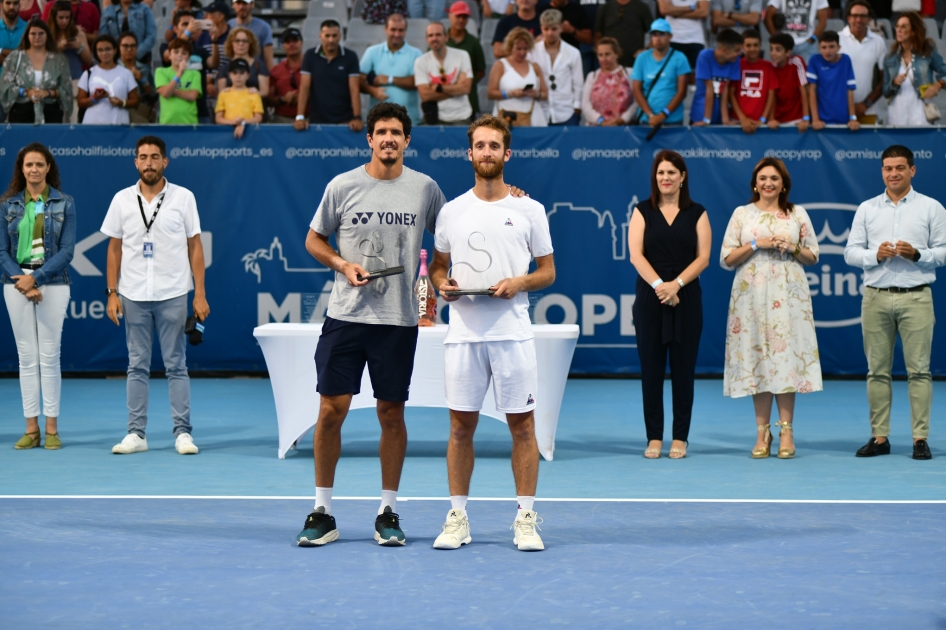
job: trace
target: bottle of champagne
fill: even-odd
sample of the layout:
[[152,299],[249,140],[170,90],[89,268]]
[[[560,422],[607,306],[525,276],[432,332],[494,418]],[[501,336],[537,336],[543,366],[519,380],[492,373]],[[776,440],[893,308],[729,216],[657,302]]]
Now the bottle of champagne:
[[427,251],[423,248],[420,253],[420,266],[419,275],[414,288],[414,291],[418,301],[418,326],[434,326],[436,323],[436,312],[437,300],[434,287],[428,275],[427,262]]

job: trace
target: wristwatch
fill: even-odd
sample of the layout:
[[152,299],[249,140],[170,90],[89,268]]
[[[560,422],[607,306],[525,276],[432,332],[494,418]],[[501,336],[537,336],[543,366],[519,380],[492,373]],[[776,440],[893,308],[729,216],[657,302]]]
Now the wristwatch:
[[296,122],[297,121],[303,121],[305,120],[305,116],[301,114],[300,114],[295,117]]
[[915,262],[919,262],[920,260],[921,255],[919,250],[915,250],[915,252],[913,256],[912,257],[912,261]]
[[117,289],[107,288],[106,289],[106,297],[110,297],[113,294],[117,294]]

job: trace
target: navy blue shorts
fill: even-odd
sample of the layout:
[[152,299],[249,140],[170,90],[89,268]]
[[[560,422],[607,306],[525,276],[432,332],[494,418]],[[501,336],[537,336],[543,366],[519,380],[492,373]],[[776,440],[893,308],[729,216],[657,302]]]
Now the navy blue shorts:
[[408,398],[417,340],[418,330],[416,326],[404,326],[369,324],[342,321],[326,317],[315,353],[315,360],[318,378],[317,390],[321,395],[334,396],[359,393],[365,365],[367,365],[375,399],[395,402],[406,402]]

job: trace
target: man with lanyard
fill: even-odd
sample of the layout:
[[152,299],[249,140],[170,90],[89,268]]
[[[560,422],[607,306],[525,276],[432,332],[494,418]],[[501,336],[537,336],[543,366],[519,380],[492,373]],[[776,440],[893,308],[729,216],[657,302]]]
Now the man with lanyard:
[[845,263],[865,269],[862,305],[862,329],[865,353],[868,363],[867,389],[872,435],[868,443],[855,453],[859,458],[890,454],[891,374],[896,337],[900,336],[907,375],[913,434],[913,459],[928,460],[932,457],[927,443],[933,390],[930,369],[931,347],[935,323],[934,306],[930,286],[936,279],[936,268],[946,264],[946,210],[941,203],[913,189],[911,183],[916,173],[913,151],[904,146],[892,145],[882,153],[882,175],[886,188],[885,193],[861,203],[856,212],[844,252]]
[[[3,19],[0,23],[0,67],[11,52],[17,49],[26,31],[27,23],[18,16],[19,0],[3,0],[0,4]],[[0,122],[4,122],[7,116],[0,105]]]
[[120,317],[124,317],[129,361],[127,381],[128,435],[111,450],[118,455],[148,451],[146,433],[152,346],[156,331],[166,371],[176,449],[179,454],[195,454],[199,451],[191,436],[190,411],[190,387],[185,354],[185,323],[188,317],[187,294],[194,289],[193,309],[197,320],[204,321],[209,314],[204,285],[204,260],[196,202],[192,191],[169,183],[163,176],[168,163],[165,142],[156,136],[144,136],[137,141],[135,163],[140,176],[139,183],[116,193],[100,230],[110,238],[107,257],[107,316],[118,326]]
[[687,76],[692,71],[685,56],[671,48],[672,28],[669,22],[661,17],[652,22],[650,29],[651,48],[638,55],[632,71],[632,87],[635,99],[642,113],[641,123],[654,127],[658,125],[683,123],[683,110],[681,106],[686,96],[687,88]]

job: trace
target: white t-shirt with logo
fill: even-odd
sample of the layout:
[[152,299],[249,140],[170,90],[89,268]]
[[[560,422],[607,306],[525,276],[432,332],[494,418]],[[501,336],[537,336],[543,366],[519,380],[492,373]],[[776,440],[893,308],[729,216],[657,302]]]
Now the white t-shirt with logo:
[[793,36],[796,45],[804,42],[811,37],[818,23],[817,14],[819,10],[829,8],[828,0],[770,0],[768,5],[785,15],[786,20],[783,31]]
[[[119,65],[114,68],[106,70],[97,65],[82,74],[79,80],[78,87],[91,96],[100,88],[104,89],[110,97],[115,97],[126,101],[129,93],[138,87],[133,74],[125,67]],[[103,98],[86,110],[83,120],[83,124],[109,124],[126,125],[130,122],[128,110],[111,104],[107,98]]]
[[[433,51],[428,51],[414,61],[415,85],[431,85],[435,88],[437,84],[454,85],[461,79],[461,75],[472,78],[473,74],[470,56],[465,50],[447,47],[447,53],[442,64],[436,57]],[[438,106],[438,117],[441,121],[454,122],[468,120],[472,115],[472,107],[469,100],[468,95],[458,95],[437,102]]]
[[[438,252],[451,254],[451,274],[461,289],[488,289],[504,279],[527,275],[532,259],[552,254],[553,250],[547,218],[542,204],[526,197],[518,198],[508,195],[495,203],[480,200],[471,190],[444,206],[436,220],[435,247]],[[485,296],[464,296],[450,304],[450,323],[444,344],[508,340],[521,341],[534,338],[529,315],[528,293],[520,292],[510,300]]]

